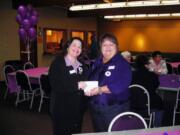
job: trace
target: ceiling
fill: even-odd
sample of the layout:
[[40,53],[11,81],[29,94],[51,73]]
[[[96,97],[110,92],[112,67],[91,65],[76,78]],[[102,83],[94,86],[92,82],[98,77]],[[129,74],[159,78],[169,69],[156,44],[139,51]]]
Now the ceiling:
[[[69,17],[80,17],[95,16],[102,17],[100,16],[111,15],[117,15],[122,14],[120,15],[135,14],[141,14],[160,13],[173,13],[175,12],[180,13],[180,3],[179,5],[163,6],[157,6],[151,7],[153,6],[143,7],[138,7],[120,8],[101,9],[91,10],[81,11],[77,11],[71,12],[73,11],[68,11],[69,7],[73,5],[93,4],[100,3],[106,3],[102,0],[12,0],[16,8],[17,8],[19,4],[25,4],[30,3],[35,7],[58,7],[62,8],[67,9]],[[109,0],[113,2],[134,1],[140,1],[138,0]]]

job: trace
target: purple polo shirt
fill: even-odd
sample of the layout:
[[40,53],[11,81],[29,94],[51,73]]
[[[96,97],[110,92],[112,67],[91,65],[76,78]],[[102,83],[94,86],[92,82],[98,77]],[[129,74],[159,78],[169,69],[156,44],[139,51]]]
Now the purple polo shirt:
[[92,80],[96,80],[99,82],[99,86],[107,85],[111,92],[110,94],[108,93],[103,93],[103,94],[91,97],[91,103],[102,105],[107,105],[120,104],[123,102],[128,100],[130,94],[128,88],[131,82],[132,76],[132,74],[130,66],[128,62],[118,53],[108,62],[104,64],[102,61],[102,57],[101,57],[95,61],[94,65],[92,67],[92,71],[91,71],[89,79]]

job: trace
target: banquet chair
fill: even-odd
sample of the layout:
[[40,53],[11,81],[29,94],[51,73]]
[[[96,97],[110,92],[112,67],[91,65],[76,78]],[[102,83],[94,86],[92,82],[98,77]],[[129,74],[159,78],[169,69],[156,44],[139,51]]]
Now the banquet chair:
[[[24,101],[31,100],[31,102],[29,108],[30,110],[32,107],[35,94],[39,91],[39,85],[33,84],[31,84],[28,76],[24,71],[20,70],[19,69],[16,73],[16,81],[18,88],[18,90],[15,104],[17,107],[18,103],[20,103]],[[23,96],[21,99],[21,95]]]
[[173,127],[175,125],[176,119],[176,115],[179,114],[180,116],[180,88],[177,92],[176,96],[176,100],[174,108],[173,117]]
[[8,91],[8,81],[7,74],[10,73],[14,72],[15,70],[13,66],[9,65],[5,65],[3,68],[3,75],[5,80],[6,86],[6,90],[4,94],[4,99],[6,99]]
[[23,69],[23,65],[24,65],[23,61],[19,60],[7,60],[6,62],[5,60],[5,65],[9,65],[13,66],[13,68],[17,71],[18,70],[22,70]]
[[30,62],[26,62],[24,65],[23,69],[25,70],[29,69],[34,68],[34,65]]
[[149,91],[148,93],[147,89],[140,85],[136,84],[133,84],[129,86],[130,92],[131,93],[130,98],[130,107],[131,111],[135,112],[139,114],[141,114],[141,115],[148,123],[148,127],[151,127],[153,123],[152,122],[152,121],[154,117],[152,116],[156,115],[152,112],[151,113],[150,106],[150,100]]
[[170,65],[172,64],[166,63],[167,68],[168,72],[168,74],[172,74],[173,72],[173,67]]
[[177,71],[180,76],[180,63],[177,68]]
[[125,113],[121,113],[114,117],[110,123],[108,128],[108,132],[115,131],[129,130],[134,129],[141,129],[145,128],[146,130],[147,126],[147,125],[144,119],[143,118],[143,117],[136,113],[132,112],[123,112]]
[[40,89],[40,93],[41,97],[38,111],[40,112],[41,111],[41,107],[43,103],[43,99],[50,99],[50,95],[51,89],[49,82],[48,75],[42,74],[39,79]]

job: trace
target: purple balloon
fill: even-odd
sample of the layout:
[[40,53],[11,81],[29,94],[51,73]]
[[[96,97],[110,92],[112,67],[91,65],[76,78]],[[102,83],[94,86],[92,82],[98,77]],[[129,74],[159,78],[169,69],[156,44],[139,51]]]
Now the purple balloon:
[[27,7],[28,12],[32,12],[33,8],[31,4],[28,4]]
[[35,10],[33,10],[32,13],[32,15],[37,17],[38,16],[38,12]]
[[31,16],[31,12],[27,12],[26,15],[25,19],[26,17],[26,19],[30,19],[32,15]]
[[21,4],[18,8],[18,12],[22,17],[23,19],[26,15],[26,7],[22,5]]
[[28,19],[24,19],[22,23],[24,29],[27,30],[30,28],[31,24],[31,23]]
[[32,27],[32,29],[31,27],[28,31],[28,35],[31,41],[34,41],[32,40],[36,39],[36,29]]
[[25,42],[27,35],[26,30],[24,28],[20,28],[18,32],[20,37],[20,39],[24,40]]
[[37,16],[33,16],[35,15],[31,16],[30,21],[33,26],[37,24],[38,18],[37,20]]
[[17,21],[19,25],[21,25],[23,20],[20,14],[17,14],[16,18],[16,22]]

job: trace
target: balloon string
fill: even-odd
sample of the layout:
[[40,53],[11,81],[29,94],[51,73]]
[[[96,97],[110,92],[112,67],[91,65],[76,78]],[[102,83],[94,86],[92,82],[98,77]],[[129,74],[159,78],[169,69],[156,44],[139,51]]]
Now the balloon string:
[[30,61],[30,52],[31,54],[30,49],[30,41],[28,37],[27,38],[27,47],[26,45],[27,57],[28,61]]

